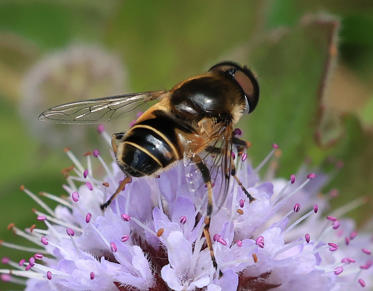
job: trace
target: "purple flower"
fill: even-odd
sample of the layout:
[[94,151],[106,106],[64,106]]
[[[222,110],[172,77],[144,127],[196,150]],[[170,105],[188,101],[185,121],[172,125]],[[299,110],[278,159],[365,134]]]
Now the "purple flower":
[[[2,241],[4,247],[16,248],[29,252],[31,256],[17,263],[6,257],[1,261],[9,267],[0,270],[2,280],[26,285],[26,290],[190,290],[200,289],[210,291],[227,290],[355,290],[373,284],[372,237],[367,233],[356,233],[353,221],[343,218],[344,214],[362,203],[359,199],[329,213],[327,199],[317,195],[329,177],[319,174],[307,173],[304,168],[287,180],[282,179],[260,180],[258,172],[278,148],[276,144],[271,152],[255,170],[245,157],[235,153],[238,176],[255,200],[251,203],[236,182],[231,182],[227,198],[214,196],[216,204],[222,201],[213,214],[210,229],[218,269],[214,269],[203,232],[206,203],[206,188],[190,191],[187,168],[181,162],[157,178],[135,178],[104,213],[99,206],[113,193],[124,176],[113,160],[109,165],[98,154],[96,159],[87,154],[83,163],[68,149],[67,154],[74,164],[74,175],[69,176],[64,187],[68,195],[66,199],[47,193],[42,193],[45,199],[55,200],[60,204],[53,210],[38,197],[25,187],[20,188],[38,203],[40,210],[35,210],[36,225],[23,231],[12,225],[13,232],[34,243],[35,247],[21,246]],[[95,176],[96,162],[107,172],[103,179]],[[105,139],[110,140],[102,127],[99,132]]]

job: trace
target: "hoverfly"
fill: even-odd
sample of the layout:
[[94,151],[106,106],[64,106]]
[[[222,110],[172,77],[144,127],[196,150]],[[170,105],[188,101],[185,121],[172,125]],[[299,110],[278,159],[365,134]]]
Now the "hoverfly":
[[217,267],[213,251],[209,228],[213,207],[213,196],[211,171],[205,158],[214,155],[212,166],[215,172],[221,174],[222,180],[222,191],[228,191],[229,177],[233,176],[250,200],[254,199],[246,190],[235,174],[235,170],[231,155],[233,145],[241,150],[245,149],[247,143],[234,136],[233,127],[245,113],[251,113],[255,108],[259,99],[259,85],[254,75],[249,69],[232,62],[222,62],[213,66],[205,73],[191,77],[175,85],[172,89],[167,91],[163,90],[121,95],[73,102],[53,107],[40,114],[39,119],[47,119],[62,123],[92,123],[102,120],[109,120],[123,113],[131,111],[143,104],[155,100],[159,101],[143,113],[127,132],[113,133],[112,138],[112,145],[118,165],[126,177],[106,203],[102,204],[100,208],[105,209],[127,184],[131,182],[131,177],[155,176],[178,161],[187,158],[196,165],[207,188],[208,198],[207,214],[205,220],[204,233],[214,266]]

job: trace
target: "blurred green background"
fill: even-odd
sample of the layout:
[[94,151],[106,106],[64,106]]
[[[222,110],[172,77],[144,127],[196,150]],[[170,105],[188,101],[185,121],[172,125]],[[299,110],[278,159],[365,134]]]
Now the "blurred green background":
[[[11,221],[21,228],[29,227],[34,221],[33,208],[36,204],[18,189],[22,183],[37,194],[40,190],[63,195],[62,185],[65,181],[60,170],[72,164],[63,153],[63,147],[70,146],[78,156],[89,150],[102,147],[94,126],[70,126],[43,124],[37,120],[37,114],[49,106],[80,99],[130,92],[165,89],[193,74],[203,72],[216,62],[223,60],[232,60],[249,66],[256,72],[261,86],[261,99],[256,111],[249,117],[242,120],[240,125],[253,145],[248,153],[256,165],[269,150],[274,141],[283,149],[277,173],[285,177],[294,172],[306,161],[311,169],[322,169],[333,177],[325,192],[333,188],[339,189],[340,197],[332,201],[333,208],[361,196],[370,197],[367,204],[350,214],[362,225],[372,215],[373,179],[373,15],[373,2],[369,0],[341,1],[258,0],[254,1],[179,1],[61,0],[0,0],[0,163],[0,239],[23,243],[6,228]],[[132,117],[109,124],[110,131],[123,131]],[[23,254],[0,247],[0,256],[9,256],[18,261]],[[4,287],[0,281],[0,290],[7,290],[11,285]],[[342,161],[344,166],[337,170]]]

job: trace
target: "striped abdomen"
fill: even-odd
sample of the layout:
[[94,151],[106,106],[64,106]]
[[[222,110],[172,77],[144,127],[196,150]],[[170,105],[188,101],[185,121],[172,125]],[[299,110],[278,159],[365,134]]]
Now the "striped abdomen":
[[136,124],[128,131],[123,140],[118,151],[118,163],[124,172],[135,177],[148,176],[153,174],[159,170],[166,167],[180,158],[182,155],[177,148],[178,141],[176,136],[175,129],[179,127],[175,120],[163,114],[153,119],[144,120]]

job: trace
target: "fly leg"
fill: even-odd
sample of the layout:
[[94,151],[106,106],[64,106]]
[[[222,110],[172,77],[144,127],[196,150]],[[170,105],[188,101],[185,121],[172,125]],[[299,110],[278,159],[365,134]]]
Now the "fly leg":
[[[106,202],[100,205],[101,210],[105,210],[111,203],[116,197],[120,192],[124,190],[126,185],[132,181],[131,177],[126,175],[126,177],[121,181],[116,190]],[[111,142],[114,153],[115,157],[116,156],[118,147],[118,142],[122,139],[125,134],[124,132],[119,132],[121,133],[114,133],[112,136]]]
[[209,231],[212,212],[213,212],[213,196],[211,179],[210,172],[206,165],[205,164],[199,156],[195,156],[193,161],[197,164],[196,165],[201,173],[204,182],[207,187],[208,192],[208,196],[207,213],[205,219],[205,224],[203,232],[206,240],[207,246],[210,252],[210,254],[214,268],[217,269],[217,264],[212,244],[211,236]]

